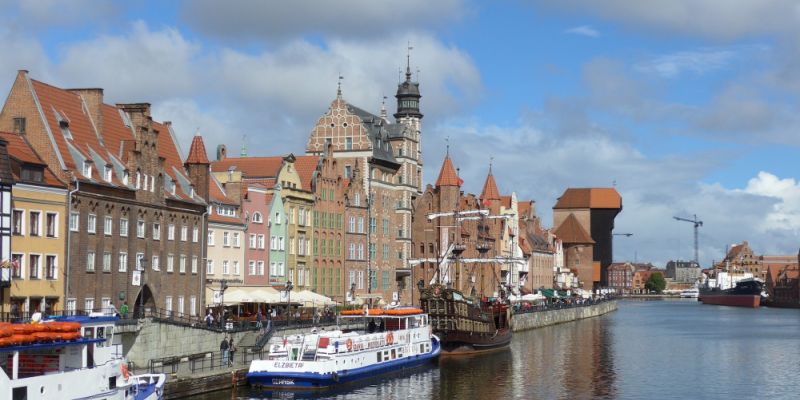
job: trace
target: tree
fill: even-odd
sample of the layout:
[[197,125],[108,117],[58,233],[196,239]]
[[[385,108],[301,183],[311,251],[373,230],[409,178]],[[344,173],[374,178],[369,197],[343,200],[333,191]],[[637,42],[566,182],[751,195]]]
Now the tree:
[[648,279],[645,284],[645,289],[649,291],[653,291],[657,293],[661,293],[666,287],[666,282],[664,278],[661,273],[652,273]]

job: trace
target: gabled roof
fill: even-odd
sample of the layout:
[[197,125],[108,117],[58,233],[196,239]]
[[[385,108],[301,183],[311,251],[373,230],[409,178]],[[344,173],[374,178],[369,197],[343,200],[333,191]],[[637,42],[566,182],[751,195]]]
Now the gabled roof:
[[304,190],[311,191],[311,181],[312,181],[314,172],[319,164],[320,156],[308,155],[310,156],[296,156],[295,164],[295,168],[301,180],[302,189]]
[[437,178],[435,186],[439,187],[444,186],[460,186],[464,183],[458,176],[455,169],[449,156],[446,156],[443,162],[438,178]]
[[243,176],[250,180],[261,178],[267,178],[276,179],[283,162],[283,156],[278,156],[274,157],[242,157],[240,158],[230,157],[220,160],[211,162],[211,168],[212,172],[226,172],[232,168],[241,172]]
[[[0,132],[0,139],[7,141],[7,152],[9,157],[19,163],[39,166],[43,167],[43,185],[56,187],[65,188],[66,184],[60,181],[22,136],[12,133]],[[37,183],[22,181],[19,168],[12,168],[13,178],[15,182],[31,183],[35,184]]]
[[186,159],[186,164],[210,164],[207,155],[203,140],[201,135],[196,134],[193,139],[190,148],[189,153]]
[[622,204],[621,195],[613,188],[568,188],[558,200],[553,209],[560,209],[585,208],[604,209],[622,209]]
[[568,243],[573,244],[591,244],[595,243],[591,236],[580,224],[574,214],[570,213],[557,229],[555,229],[554,234],[561,238],[562,242],[566,244]]

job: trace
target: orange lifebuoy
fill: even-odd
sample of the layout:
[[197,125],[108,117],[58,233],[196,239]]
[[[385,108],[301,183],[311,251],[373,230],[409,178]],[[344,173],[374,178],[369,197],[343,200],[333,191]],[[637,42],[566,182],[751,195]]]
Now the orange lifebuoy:
[[353,344],[351,339],[347,339],[346,342],[346,347],[348,352],[352,351]]
[[390,332],[389,332],[386,337],[386,341],[387,345],[392,345],[393,343],[393,334]]
[[121,373],[125,380],[128,380],[129,378],[129,371],[128,366],[126,363],[122,363],[121,366]]

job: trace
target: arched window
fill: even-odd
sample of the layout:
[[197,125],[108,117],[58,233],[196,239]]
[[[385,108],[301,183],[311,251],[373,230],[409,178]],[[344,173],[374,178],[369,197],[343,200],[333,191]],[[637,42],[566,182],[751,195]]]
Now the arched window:
[[262,223],[263,221],[263,217],[261,213],[256,211],[253,215],[253,222],[256,223]]

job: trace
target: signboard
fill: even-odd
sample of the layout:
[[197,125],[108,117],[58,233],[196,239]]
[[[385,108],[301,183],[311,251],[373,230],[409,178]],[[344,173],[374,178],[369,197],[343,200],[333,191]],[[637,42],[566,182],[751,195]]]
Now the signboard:
[[347,302],[351,302],[353,301],[353,297],[351,292],[350,294],[349,291],[346,295],[346,300]]
[[280,301],[283,302],[288,302],[289,300],[289,292],[284,290],[279,292],[280,294]]
[[400,300],[399,299],[398,292],[393,292],[392,295],[392,300],[396,302]]
[[221,304],[222,300],[222,292],[218,290],[213,290],[212,301],[215,304]]
[[141,286],[141,271],[133,271],[132,278],[132,285],[135,286]]

